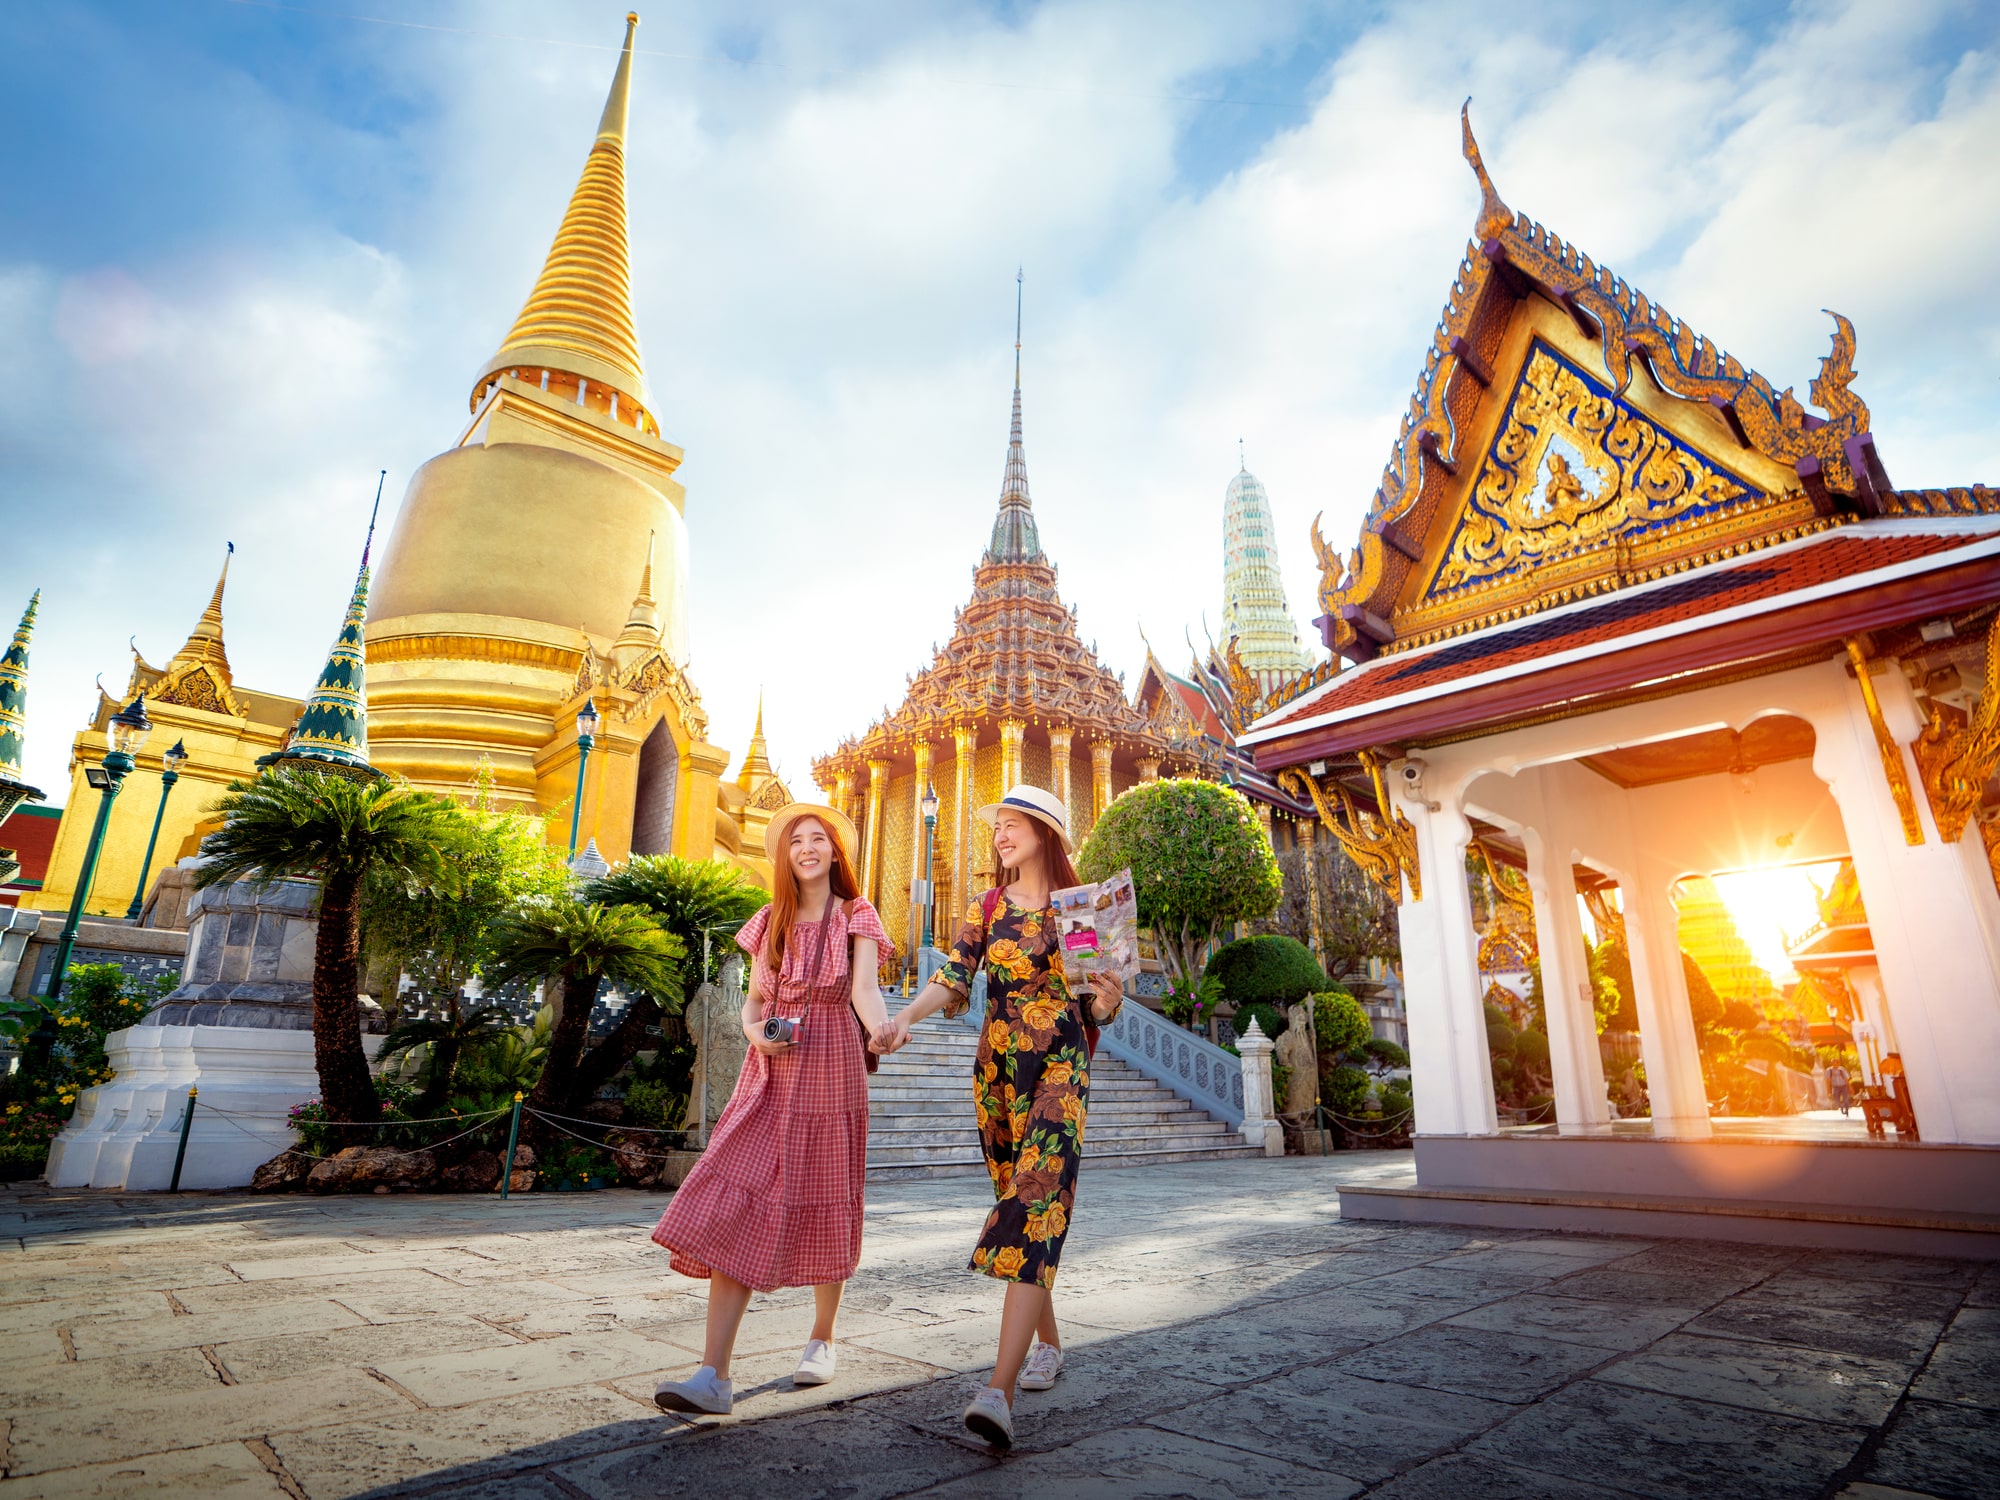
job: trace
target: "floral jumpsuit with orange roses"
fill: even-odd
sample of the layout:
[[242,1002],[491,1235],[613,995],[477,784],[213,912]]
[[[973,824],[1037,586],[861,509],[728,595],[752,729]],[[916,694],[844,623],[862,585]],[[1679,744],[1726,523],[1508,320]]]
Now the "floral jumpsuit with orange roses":
[[[988,1008],[975,1063],[974,1099],[983,1150],[997,1199],[970,1260],[970,1268],[1002,1280],[1053,1286],[1073,1206],[1083,1138],[1088,1088],[1088,1054],[1081,1002],[1067,990],[1053,909],[1031,912],[1004,896],[989,896],[968,906],[945,966],[933,977],[960,997],[946,1006],[947,1015],[963,1014],[974,979],[983,965],[987,979]],[[993,914],[990,932],[985,914],[990,903]]]

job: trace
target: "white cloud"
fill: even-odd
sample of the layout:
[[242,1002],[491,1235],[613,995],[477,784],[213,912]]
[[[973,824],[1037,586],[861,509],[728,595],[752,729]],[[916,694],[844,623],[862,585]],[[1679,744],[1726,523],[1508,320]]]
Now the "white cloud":
[[[633,105],[634,295],[664,431],[687,449],[694,667],[720,742],[740,751],[762,686],[774,753],[802,792],[811,756],[872,719],[945,637],[990,523],[1006,436],[1014,267],[1027,266],[1026,409],[1029,468],[1045,541],[1106,660],[1135,675],[1140,621],[1165,655],[1220,607],[1220,508],[1240,435],[1273,496],[1292,606],[1314,614],[1310,518],[1344,548],[1371,496],[1470,228],[1476,193],[1458,154],[1456,107],[1467,94],[1502,193],[1774,378],[1803,388],[1826,344],[1825,305],[1856,319],[1865,394],[1892,474],[1905,485],[2000,477],[1992,371],[2000,330],[1987,288],[1999,208],[2000,83],[1990,34],[1941,59],[1939,39],[1978,11],[1813,3],[1760,33],[1723,8],[1570,17],[1441,0],[1366,14],[1313,87],[1312,108],[1200,193],[1176,175],[1179,134],[1197,121],[1188,81],[1223,74],[1256,98],[1254,60],[1286,51],[1315,19],[1299,10],[1050,3],[1012,26],[975,11],[714,10],[641,29],[641,48],[714,58],[723,34],[743,64],[641,55]],[[364,28],[351,38],[385,91],[427,102],[411,123],[352,149],[383,205],[373,244],[329,219],[282,244],[214,242],[165,262],[18,267],[0,281],[0,335],[48,371],[0,437],[72,509],[108,508],[115,526],[48,525],[49,544],[0,566],[0,593],[50,585],[31,689],[31,749],[45,785],[55,782],[94,670],[120,678],[124,634],[169,651],[198,612],[224,535],[242,547],[232,589],[231,652],[245,681],[295,693],[309,683],[339,614],[366,480],[386,464],[392,493],[458,430],[469,382],[531,284],[586,150],[613,60],[609,51]],[[617,17],[521,7],[464,7],[473,31],[615,42]]]

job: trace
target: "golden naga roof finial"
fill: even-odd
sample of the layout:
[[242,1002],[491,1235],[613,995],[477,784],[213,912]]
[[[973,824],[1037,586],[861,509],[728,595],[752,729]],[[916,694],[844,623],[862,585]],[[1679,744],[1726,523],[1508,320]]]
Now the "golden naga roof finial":
[[1486,169],[1469,121],[1470,96],[1461,108],[1462,148],[1464,156],[1475,172],[1482,191],[1482,204],[1475,226],[1475,235],[1482,240],[1494,238],[1513,226],[1516,217],[1500,197]]

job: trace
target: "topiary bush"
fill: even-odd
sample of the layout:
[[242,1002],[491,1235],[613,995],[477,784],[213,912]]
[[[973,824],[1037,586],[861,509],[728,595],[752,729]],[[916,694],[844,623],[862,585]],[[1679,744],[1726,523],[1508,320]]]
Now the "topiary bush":
[[1372,1026],[1364,1010],[1351,994],[1342,989],[1330,989],[1312,995],[1316,1042],[1322,1068],[1344,1064],[1352,1060],[1350,1054],[1360,1054],[1372,1035]]
[[1246,1033],[1254,1017],[1265,1036],[1274,1040],[1286,1029],[1288,1023],[1283,1013],[1270,1004],[1253,1003],[1246,1006],[1240,1004],[1236,1009],[1232,1024],[1239,1038]]
[[1305,943],[1280,934],[1262,934],[1227,943],[1210,958],[1206,974],[1220,980],[1228,999],[1240,1009],[1249,1003],[1286,1007],[1312,994],[1333,990],[1332,982]]

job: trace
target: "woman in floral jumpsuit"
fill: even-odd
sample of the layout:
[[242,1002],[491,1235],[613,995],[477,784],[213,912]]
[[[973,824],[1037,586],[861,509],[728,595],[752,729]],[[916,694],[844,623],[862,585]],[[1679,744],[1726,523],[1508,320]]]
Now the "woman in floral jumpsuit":
[[987,1015],[980,1034],[973,1084],[976,1119],[996,1199],[971,1258],[970,1268],[1009,1283],[992,1382],[966,1410],[966,1427],[998,1447],[1011,1444],[1013,1394],[1017,1379],[1026,1389],[1048,1389],[1060,1371],[1062,1358],[1050,1294],[1073,1211],[1084,1134],[1091,1040],[1085,1028],[1114,1019],[1123,996],[1114,975],[1092,980],[1094,994],[1069,990],[1049,891],[1079,883],[1069,862],[1063,803],[1039,788],[1021,786],[980,813],[994,828],[995,864],[1004,882],[968,905],[946,964],[892,1024],[877,1050],[893,1050],[908,1040],[910,1026],[938,1010],[961,1015],[981,969],[987,980]]

